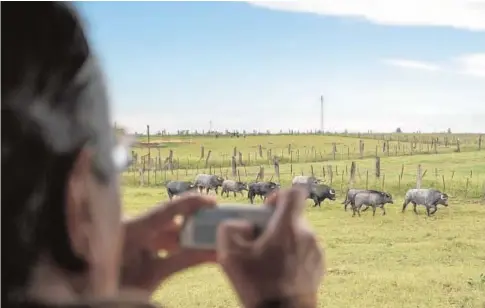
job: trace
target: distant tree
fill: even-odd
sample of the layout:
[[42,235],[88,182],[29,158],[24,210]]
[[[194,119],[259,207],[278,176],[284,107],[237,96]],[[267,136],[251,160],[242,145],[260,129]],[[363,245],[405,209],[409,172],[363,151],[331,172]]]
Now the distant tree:
[[396,133],[402,133],[402,131],[400,127],[399,126],[396,130]]
[[447,132],[448,134],[452,134],[451,128],[448,128]]

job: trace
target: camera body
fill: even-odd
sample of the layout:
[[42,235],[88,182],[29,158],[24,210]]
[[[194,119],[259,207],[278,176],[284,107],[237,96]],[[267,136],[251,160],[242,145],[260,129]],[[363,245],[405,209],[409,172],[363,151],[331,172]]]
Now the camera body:
[[258,236],[266,227],[275,209],[266,206],[258,207],[251,205],[240,205],[226,204],[212,209],[202,209],[198,211],[193,215],[185,220],[182,229],[180,237],[180,245],[185,248],[209,250],[214,250],[216,247],[216,240],[217,228],[222,221],[230,219],[249,221],[255,228],[255,236]]

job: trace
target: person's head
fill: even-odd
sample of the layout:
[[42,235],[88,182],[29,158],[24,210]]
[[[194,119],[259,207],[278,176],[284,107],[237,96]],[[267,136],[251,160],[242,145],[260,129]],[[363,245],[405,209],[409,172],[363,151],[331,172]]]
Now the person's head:
[[2,81],[1,85],[2,111],[2,220],[4,237],[2,256],[2,279],[9,301],[24,296],[42,297],[46,300],[68,300],[77,294],[109,297],[117,291],[121,248],[123,233],[120,221],[119,178],[119,166],[113,158],[116,140],[110,119],[108,101],[102,75],[74,8],[63,2],[40,2],[25,4],[21,2],[4,2],[2,6]]

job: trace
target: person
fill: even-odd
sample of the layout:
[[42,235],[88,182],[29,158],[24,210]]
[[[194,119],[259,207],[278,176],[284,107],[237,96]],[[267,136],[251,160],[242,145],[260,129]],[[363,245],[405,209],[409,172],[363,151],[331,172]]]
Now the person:
[[[126,166],[125,145],[117,139],[111,125],[108,97],[102,72],[90,45],[75,7],[64,2],[3,2],[2,7],[2,221],[4,235],[2,246],[2,293],[7,307],[150,307],[150,294],[171,275],[190,267],[209,262],[220,264],[244,307],[289,307],[316,308],[317,294],[324,272],[324,256],[316,238],[301,214],[305,202],[302,193],[296,190],[282,190],[267,199],[266,204],[277,207],[267,228],[259,238],[253,238],[252,226],[243,221],[228,221],[220,225],[217,234],[217,249],[213,252],[182,249],[178,244],[178,236],[181,226],[174,221],[175,216],[188,217],[200,208],[216,207],[216,199],[207,196],[187,195],[166,204],[159,204],[138,218],[122,219],[120,195],[120,174]],[[161,249],[169,253],[165,258],[158,255]]]

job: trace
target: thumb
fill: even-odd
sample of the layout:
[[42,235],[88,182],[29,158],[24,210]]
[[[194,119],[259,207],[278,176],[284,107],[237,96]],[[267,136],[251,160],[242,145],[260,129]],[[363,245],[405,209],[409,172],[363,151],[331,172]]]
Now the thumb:
[[254,227],[249,222],[241,220],[225,220],[218,226],[217,233],[216,244],[217,258],[220,264],[224,264],[230,256],[235,255],[245,254],[251,249],[253,241],[255,237]]

